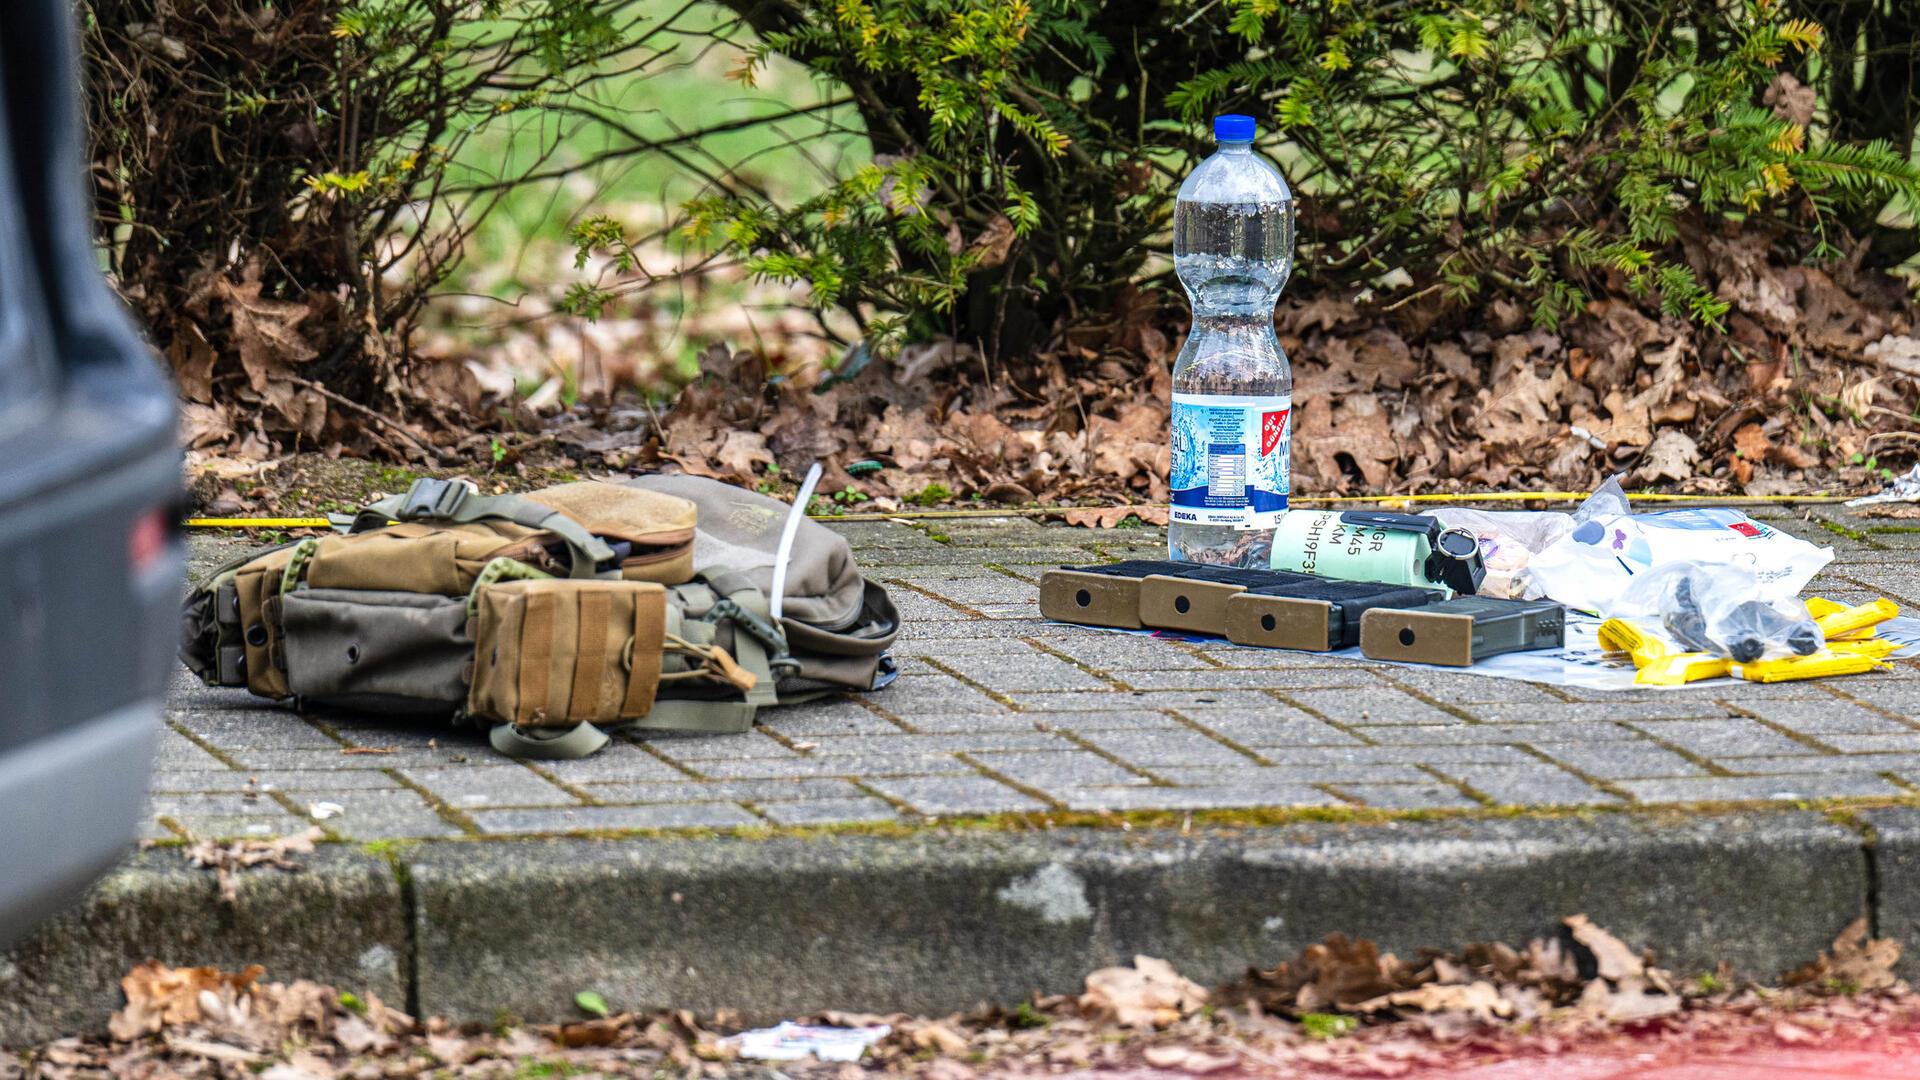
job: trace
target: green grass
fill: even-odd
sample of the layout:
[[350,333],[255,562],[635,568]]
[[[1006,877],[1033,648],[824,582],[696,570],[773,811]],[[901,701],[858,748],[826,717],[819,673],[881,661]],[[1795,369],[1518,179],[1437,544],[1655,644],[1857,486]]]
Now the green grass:
[[[583,88],[583,102],[646,140],[667,138],[686,131],[771,115],[827,100],[831,90],[794,64],[777,61],[761,75],[758,88],[747,88],[725,77],[752,37],[717,6],[702,6],[679,16],[671,32],[601,63],[600,73],[614,73]],[[683,202],[703,192],[706,181],[663,151],[650,151],[593,164],[564,179],[543,181],[510,191],[469,240],[466,256],[447,289],[482,291],[510,300],[520,292],[558,292],[555,267],[565,267],[569,226],[587,213],[610,213],[636,231],[672,217]],[[857,116],[847,107],[786,120],[776,130],[764,125],[716,134],[677,151],[709,172],[738,163],[743,178],[783,198],[800,196],[825,185],[824,173],[855,167],[867,160],[865,137],[847,132],[821,134],[833,126],[859,128]],[[628,135],[575,115],[528,109],[496,118],[458,148],[454,159],[457,178],[481,179],[582,164],[634,144]],[[647,0],[638,6],[643,19],[628,36],[632,41],[681,9],[673,0]],[[672,47],[640,71],[630,71],[667,43]],[[685,301],[663,294],[658,302],[670,310]],[[736,44],[725,44],[705,35],[721,31]],[[803,149],[788,144],[790,139],[805,140]]]

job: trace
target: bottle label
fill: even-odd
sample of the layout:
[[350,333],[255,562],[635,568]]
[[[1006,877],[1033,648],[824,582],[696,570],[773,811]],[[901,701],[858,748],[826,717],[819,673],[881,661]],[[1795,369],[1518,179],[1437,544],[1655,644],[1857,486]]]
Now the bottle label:
[[1290,482],[1290,396],[1221,395],[1174,393],[1171,417],[1172,438],[1170,474],[1172,523],[1228,526],[1245,530],[1274,528],[1287,505]]

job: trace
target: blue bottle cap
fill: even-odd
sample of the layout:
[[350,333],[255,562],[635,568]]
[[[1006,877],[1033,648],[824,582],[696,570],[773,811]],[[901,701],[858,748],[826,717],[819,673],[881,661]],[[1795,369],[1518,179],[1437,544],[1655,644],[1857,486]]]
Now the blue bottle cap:
[[1239,114],[1226,114],[1215,117],[1213,127],[1214,136],[1217,142],[1250,142],[1254,140],[1256,132],[1256,124],[1253,117]]

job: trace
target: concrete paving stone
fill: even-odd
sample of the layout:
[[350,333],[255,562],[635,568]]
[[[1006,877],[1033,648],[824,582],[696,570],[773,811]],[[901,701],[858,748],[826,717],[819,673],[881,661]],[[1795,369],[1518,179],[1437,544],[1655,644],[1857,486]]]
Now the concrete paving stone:
[[470,815],[483,831],[490,834],[557,834],[573,832],[695,828],[725,828],[763,825],[762,819],[731,803],[704,803],[622,806],[580,806],[562,809],[517,809],[476,811]]
[[457,725],[447,722],[371,718],[355,715],[321,714],[314,717],[314,721],[345,742],[354,746],[401,749],[405,748],[420,749],[447,743],[483,743],[485,733],[475,726],[467,724]]
[[1377,764],[1430,764],[1453,763],[1511,764],[1539,760],[1514,746],[1503,744],[1422,744],[1403,746],[1379,746],[1369,745],[1324,747],[1272,748],[1263,754],[1277,765],[1335,764],[1342,765]]
[[340,749],[340,742],[301,720],[294,714],[272,710],[258,710],[241,713],[185,713],[173,720],[186,731],[217,750],[263,750]]
[[1435,766],[1450,780],[1463,784],[1503,805],[1533,806],[1540,805],[1618,804],[1621,800],[1565,770],[1543,762],[1529,764],[1497,766]]
[[1359,683],[1367,685],[1387,685],[1383,677],[1390,667],[1357,657],[1338,656],[1333,654],[1242,646],[1218,638],[1200,638],[1191,644],[1220,667],[1273,669],[1290,668],[1309,668],[1336,672],[1343,683]]
[[649,749],[673,761],[687,764],[697,770],[699,762],[715,759],[733,759],[747,757],[782,758],[794,756],[797,751],[764,731],[755,730],[731,735],[652,733],[643,735]]
[[1367,673],[1351,668],[1272,668],[1207,668],[1173,671],[1116,671],[1114,676],[1132,688],[1146,690],[1231,690],[1254,689],[1304,690],[1324,692],[1333,687],[1375,689]]
[[1920,716],[1920,681],[1909,671],[1848,678],[1835,687],[1850,698],[1911,717]]
[[994,773],[1032,787],[1145,784],[1151,782],[1139,772],[1087,751],[1076,750],[1045,752],[972,753],[967,756]]
[[942,663],[959,675],[996,692],[1102,690],[1111,689],[1109,684],[1063,661],[1023,646],[1021,650],[1003,650],[993,655],[971,656],[947,656]]
[[897,820],[901,815],[892,805],[878,798],[863,796],[855,798],[774,803],[761,806],[761,812],[775,824],[789,826],[841,824]]
[[1287,693],[1287,699],[1328,719],[1353,725],[1448,724],[1461,722],[1456,716],[1400,690],[1388,687],[1363,690],[1301,690]]
[[943,576],[889,574],[886,580],[890,583],[904,583],[922,592],[933,594],[940,599],[971,607],[987,604],[1015,604],[1028,602],[1035,596],[1035,586],[989,570],[954,574]]
[[1195,810],[1347,805],[1343,800],[1323,790],[1299,783],[1226,784],[1206,787],[1107,787],[1095,786],[1063,789],[1057,795],[1070,810],[1091,812],[1110,811]]
[[1038,731],[1030,726],[1025,730],[912,734],[897,731],[889,735],[837,737],[822,737],[809,741],[806,753],[821,757],[844,755],[937,754],[964,751],[1069,751],[1075,749],[1075,744],[1061,735]]
[[1790,801],[1819,798],[1854,796],[1886,796],[1906,794],[1902,789],[1877,776],[1855,773],[1822,774],[1758,777],[1713,777],[1617,781],[1615,785],[1643,803],[1668,803],[1752,800]]
[[882,736],[904,732],[900,725],[857,704],[844,703],[832,711],[818,710],[811,714],[787,714],[787,706],[759,712],[755,722],[767,732],[796,741],[806,741],[823,737]]
[[[675,782],[690,779],[690,773],[665,761],[641,745],[617,740],[592,757],[574,760],[542,761],[537,763],[538,770],[568,785],[607,782]],[[496,757],[486,760],[499,761]]]
[[1005,712],[1006,707],[981,690],[951,675],[938,674],[923,676],[902,676],[885,688],[864,694],[865,699],[890,714],[903,717],[937,708],[943,712]]
[[983,617],[969,605],[960,605],[955,602],[948,602],[896,586],[889,587],[889,593],[903,622],[960,618],[978,619]]
[[170,814],[165,817],[193,839],[231,840],[236,839],[270,839],[301,834],[315,823],[282,811],[274,814],[260,813],[237,815],[192,815]]
[[1371,808],[1402,810],[1473,808],[1481,805],[1450,785],[1435,782],[1424,784],[1329,784],[1332,790],[1356,800]]
[[1483,722],[1517,724],[1604,720],[1609,721],[1652,719],[1726,719],[1729,711],[1717,702],[1696,693],[1681,692],[1668,695],[1663,701],[1607,703],[1578,702],[1476,703],[1461,706],[1474,718]]
[[1654,738],[1694,753],[1713,758],[1747,756],[1790,755],[1808,753],[1810,748],[1753,720],[1743,719],[1638,721],[1633,725]]
[[1090,733],[1083,738],[1098,748],[1131,763],[1150,770],[1160,766],[1205,765],[1243,765],[1252,762],[1251,756],[1200,732],[1191,730],[1170,730],[1149,732],[1108,732]]
[[1037,629],[1049,624],[1039,614],[1037,598],[1017,604],[987,604],[969,605],[987,619],[1016,621]]
[[1857,735],[1827,734],[1821,736],[1820,741],[1846,753],[1865,752],[1887,752],[1920,751],[1920,732],[1901,734],[1877,735]]
[[1207,787],[1273,784],[1353,783],[1424,783],[1433,781],[1431,775],[1411,765],[1401,764],[1339,763],[1301,764],[1290,763],[1271,765],[1191,766],[1168,766],[1155,769],[1153,775],[1181,787]]
[[1037,631],[1023,624],[965,617],[949,611],[952,617],[903,623],[901,633],[894,646],[895,653],[909,652],[922,645],[937,647],[941,644],[955,641],[988,640],[1008,641],[1045,632],[1045,623]]
[[404,786],[385,771],[369,768],[349,768],[336,770],[270,770],[239,774],[255,780],[259,789],[265,791],[307,792],[314,791],[348,791],[398,789]]
[[156,770],[150,778],[148,791],[153,793],[220,792],[242,792],[259,788],[249,773],[223,768],[216,769],[182,770]]
[[1604,780],[1682,777],[1706,775],[1706,769],[1679,754],[1650,742],[1551,742],[1541,741],[1528,744],[1533,748],[1584,773]]
[[182,835],[166,825],[157,817],[148,816],[141,819],[135,826],[135,842],[148,841],[169,841],[183,839]]
[[150,813],[170,816],[205,815],[258,815],[269,816],[285,812],[279,803],[266,793],[228,792],[161,794],[151,796],[149,802]]
[[195,772],[226,770],[231,767],[227,760],[185,742],[167,747],[155,755],[153,767],[160,771]]
[[1855,772],[1876,773],[1888,772],[1903,774],[1920,771],[1920,754],[1880,754],[1817,755],[1811,754],[1716,759],[1716,763],[1730,772],[1741,775],[1774,775],[1778,774]]
[[1106,688],[1095,690],[1061,691],[1014,691],[1003,694],[1021,713],[1080,712],[1103,712],[1119,709],[1155,709],[1172,707],[1177,698],[1140,691],[1131,691]]
[[1820,701],[1810,700],[1756,703],[1746,706],[1747,711],[1761,719],[1798,732],[1814,735],[1824,740],[1827,735],[1881,735],[1920,734],[1913,726],[1892,719],[1863,705],[1837,700]]
[[1107,731],[1153,731],[1189,729],[1189,723],[1167,712],[1142,709],[1118,709],[1104,712],[1075,712],[1047,713],[1031,711],[1020,714],[1037,727],[1080,734]]
[[798,755],[785,759],[744,759],[736,761],[718,760],[700,763],[704,777],[714,779],[779,779],[898,776],[934,776],[976,773],[954,754],[938,754],[844,755],[821,757]]
[[976,774],[971,776],[876,779],[869,786],[882,794],[907,804],[926,815],[983,814],[1040,810],[1046,805],[991,778]]
[[582,785],[582,790],[598,803],[615,804],[689,803],[698,802],[753,802],[757,804],[824,799],[847,799],[859,797],[862,793],[853,783],[843,779],[765,779],[743,780],[689,781],[677,783],[613,783]]
[[1513,679],[1387,664],[1370,664],[1381,676],[1395,683],[1451,705],[1525,703],[1558,704],[1566,700],[1545,687]]
[[1089,632],[1069,634],[1049,634],[1041,640],[1085,665],[1100,670],[1131,673],[1156,670],[1181,670],[1204,669],[1214,666],[1182,644],[1145,637]]
[[343,813],[323,819],[314,818],[309,814],[309,824],[317,824],[344,839],[356,841],[446,837],[466,835],[466,831],[443,817],[417,792],[402,790],[367,790],[330,793],[325,800],[340,805]]
[[1362,745],[1361,739],[1307,713],[1275,702],[1275,710],[1270,714],[1247,716],[1227,715],[1218,711],[1193,711],[1181,713],[1194,724],[1239,745],[1257,749],[1280,747],[1338,745]]
[[228,753],[241,768],[256,771],[299,770],[332,770],[352,768],[453,768],[484,764],[499,764],[501,757],[483,742],[470,744],[444,745],[436,748],[396,749],[391,752],[350,754],[343,752],[346,748],[302,750],[240,750]]
[[914,733],[933,734],[1040,731],[1043,724],[1050,729],[1055,726],[1051,721],[1056,718],[1046,714],[1020,713],[1001,707],[995,712],[958,711],[945,713],[929,708],[926,712],[913,712],[910,719],[903,716],[899,723],[912,727]]
[[579,799],[527,768],[510,765],[480,765],[442,769],[410,768],[399,770],[405,778],[429,792],[451,807],[465,811],[489,807],[579,805]]
[[1278,698],[1258,690],[1204,690],[1130,691],[1113,690],[1101,692],[1067,693],[1015,693],[1007,695],[1024,712],[1108,712],[1118,710],[1156,710],[1177,709],[1184,713],[1194,710],[1234,710],[1249,713],[1289,709]]

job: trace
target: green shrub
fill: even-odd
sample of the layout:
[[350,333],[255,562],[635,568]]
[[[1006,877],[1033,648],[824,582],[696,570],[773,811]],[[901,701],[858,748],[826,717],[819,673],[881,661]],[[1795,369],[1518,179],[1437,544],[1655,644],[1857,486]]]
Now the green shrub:
[[788,203],[728,192],[690,203],[688,233],[738,253],[762,276],[810,285],[816,303],[842,306],[862,317],[870,344],[944,330],[997,350],[1032,343],[1061,317],[1100,313],[1132,282],[1173,286],[1166,264],[1147,260],[1165,247],[1174,186],[1207,147],[1204,120],[1215,112],[1246,111],[1262,119],[1265,145],[1302,197],[1299,278],[1314,285],[1357,286],[1404,271],[1413,296],[1468,302],[1500,290],[1528,300],[1539,323],[1552,327],[1600,288],[1656,295],[1668,310],[1711,325],[1726,309],[1680,257],[1680,231],[1720,217],[1768,223],[1794,257],[1824,258],[1898,194],[1920,204],[1920,174],[1905,156],[1911,141],[1837,139],[1850,132],[1792,72],[1829,87],[1839,77],[1821,67],[1822,28],[1773,0],[1679,3],[1662,0],[1119,0],[728,0],[761,35],[737,76],[748,85],[768,55],[789,56],[846,90],[863,116],[875,155],[818,196]]
[[[209,423],[207,438],[238,438],[249,429],[329,441],[360,426],[363,416],[341,412],[315,386],[357,402],[406,409],[405,336],[428,295],[460,256],[464,239],[513,186],[550,168],[557,118],[577,117],[581,90],[595,82],[597,61],[618,50],[643,48],[645,33],[633,33],[637,0],[176,0],[82,0],[101,257],[196,401],[246,404],[253,415],[232,417],[231,431]],[[480,171],[458,163],[468,141],[506,127],[524,129],[529,151]]]

